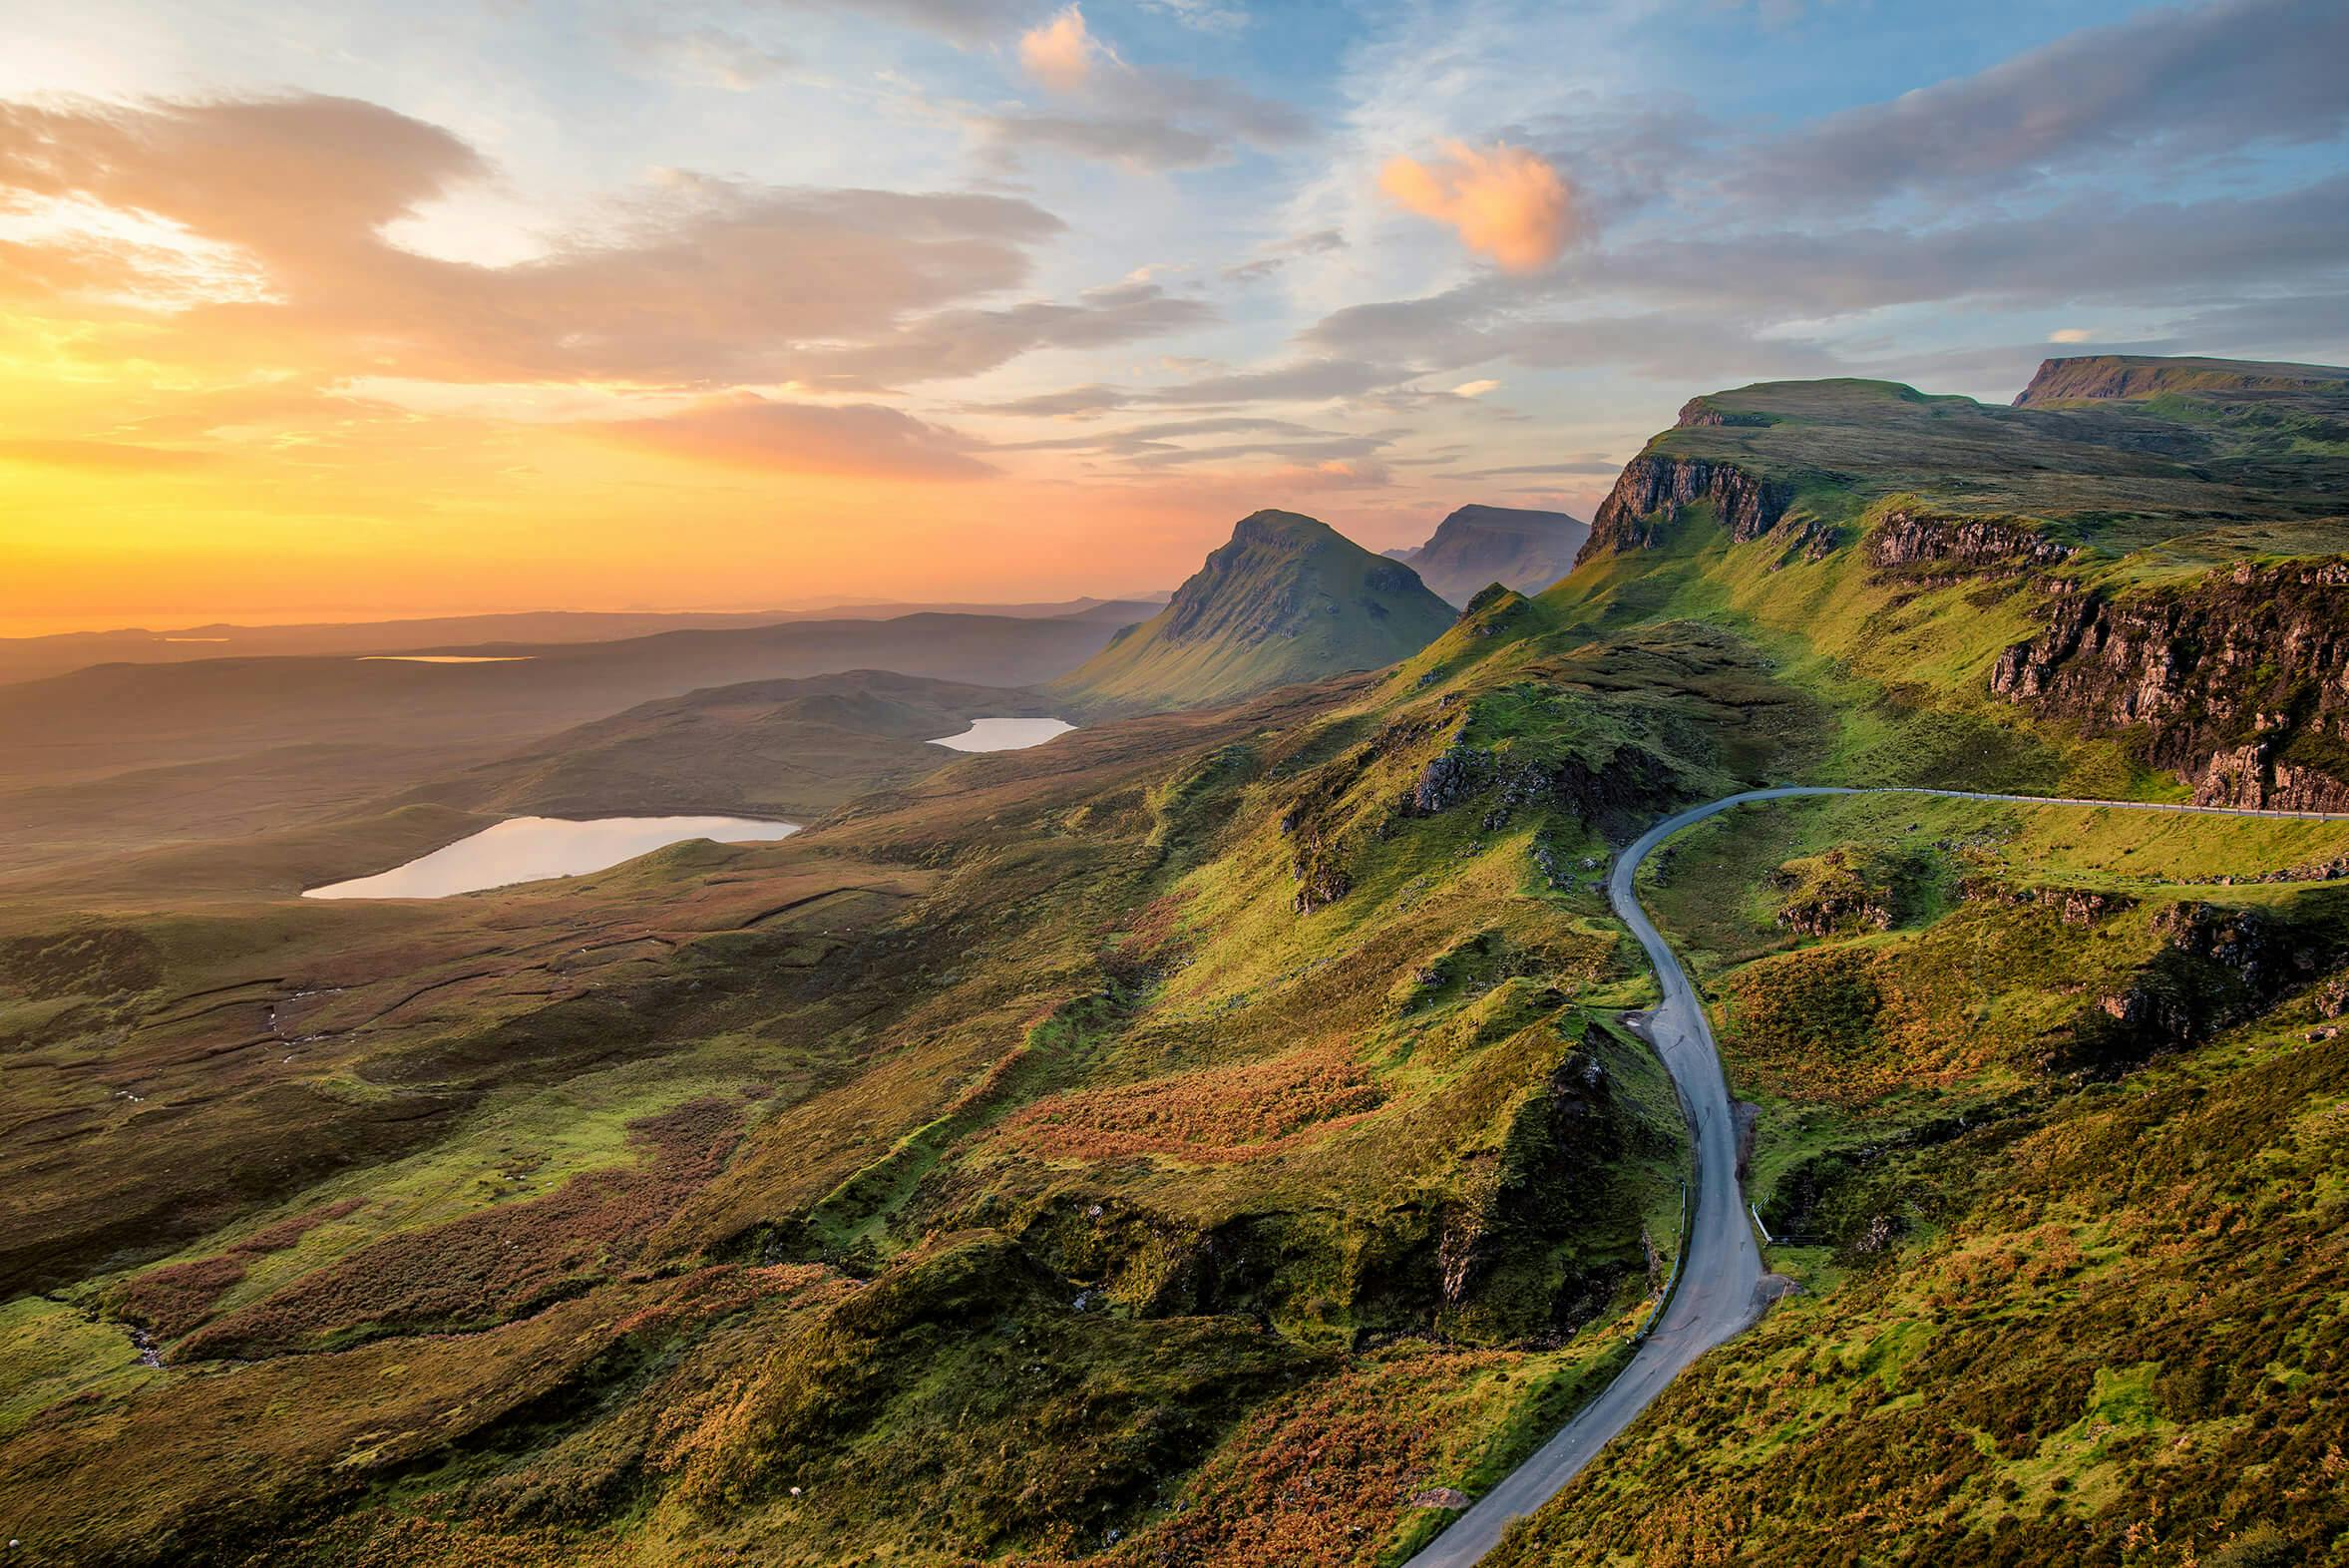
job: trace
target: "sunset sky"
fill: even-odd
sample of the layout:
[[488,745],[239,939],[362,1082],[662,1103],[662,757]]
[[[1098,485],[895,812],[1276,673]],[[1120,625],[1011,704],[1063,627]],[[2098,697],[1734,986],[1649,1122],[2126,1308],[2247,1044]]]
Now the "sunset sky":
[[1206,0],[760,0],[659,6],[430,0],[320,6],[0,2],[0,631],[548,607],[753,608],[834,595],[1011,600],[1172,587],[1244,512],[1275,505],[1317,514],[1374,548],[1415,541],[1462,501],[1591,510],[1624,460],[1694,392],[1770,377],[1860,374],[2004,400],[2048,353],[2125,350],[2349,360],[2349,5],[2319,0],[2157,7],[2103,0],[1619,0],[1431,5]]

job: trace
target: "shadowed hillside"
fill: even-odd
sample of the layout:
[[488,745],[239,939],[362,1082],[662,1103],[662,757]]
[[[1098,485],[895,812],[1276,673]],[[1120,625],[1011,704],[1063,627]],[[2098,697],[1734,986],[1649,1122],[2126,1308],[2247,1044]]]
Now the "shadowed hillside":
[[1452,621],[1453,611],[1407,568],[1369,553],[1317,520],[1293,513],[1264,510],[1243,520],[1158,615],[1120,632],[1100,653],[1051,688],[1092,702],[1150,708],[1188,707],[1343,671],[1382,667],[1423,647]]
[[1412,568],[1430,588],[1455,605],[1465,605],[1481,588],[1496,583],[1521,592],[1537,592],[1567,574],[1590,529],[1588,524],[1565,513],[1470,504],[1449,513],[1422,546],[1386,553]]
[[1030,690],[966,684],[871,670],[797,680],[740,683],[663,698],[554,736],[527,749],[414,792],[410,799],[480,811],[567,814],[704,811],[778,815],[800,822],[823,815],[859,793],[902,783],[951,762],[957,754],[933,742],[963,731],[975,717],[1053,717],[1053,703]]

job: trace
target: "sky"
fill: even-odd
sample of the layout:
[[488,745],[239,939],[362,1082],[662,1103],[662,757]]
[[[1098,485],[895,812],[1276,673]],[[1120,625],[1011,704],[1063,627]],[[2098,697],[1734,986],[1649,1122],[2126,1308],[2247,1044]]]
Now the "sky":
[[0,0],[0,632],[544,608],[759,609],[832,597],[1018,600],[1172,588],[1243,514],[1271,505],[1318,515],[1371,548],[1415,543],[1462,502],[1592,511],[1623,463],[1695,393],[1766,379],[1856,374],[2006,401],[2049,354],[2168,351],[2349,363],[2349,7],[2332,0],[2150,5],[2118,0],[341,0],[336,5]]

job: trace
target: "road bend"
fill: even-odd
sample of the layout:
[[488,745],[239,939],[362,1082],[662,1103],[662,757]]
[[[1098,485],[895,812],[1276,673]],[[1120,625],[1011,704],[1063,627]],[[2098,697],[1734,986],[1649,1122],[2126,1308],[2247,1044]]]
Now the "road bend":
[[1681,964],[1637,900],[1634,882],[1640,865],[1665,841],[1696,822],[1743,804],[1797,796],[1900,794],[2026,805],[2058,805],[2215,815],[2349,822],[2349,813],[2323,813],[1925,789],[1870,789],[1829,786],[1781,786],[1741,792],[1676,814],[1652,826],[1616,858],[1606,887],[1611,907],[1639,940],[1657,975],[1662,1002],[1647,1016],[1646,1031],[1676,1083],[1693,1132],[1694,1174],[1691,1211],[1676,1285],[1662,1313],[1621,1372],[1542,1446],[1408,1561],[1405,1568],[1468,1568],[1482,1559],[1514,1521],[1538,1508],[1569,1483],[1697,1358],[1752,1326],[1771,1296],[1739,1181],[1735,1124],[1726,1079],[1705,1009]]

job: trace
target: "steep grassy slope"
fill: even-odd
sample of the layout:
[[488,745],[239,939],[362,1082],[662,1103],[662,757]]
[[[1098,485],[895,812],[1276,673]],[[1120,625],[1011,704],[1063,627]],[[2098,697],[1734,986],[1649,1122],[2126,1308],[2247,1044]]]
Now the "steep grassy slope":
[[1432,536],[1421,547],[1387,554],[1411,567],[1430,588],[1453,604],[1465,606],[1481,589],[1495,583],[1521,592],[1536,593],[1567,574],[1590,529],[1588,524],[1565,513],[1472,504],[1458,508],[1444,518]]
[[[1650,903],[1714,995],[1733,1087],[1762,1106],[1751,1188],[1776,1242],[1767,1257],[1808,1289],[1688,1376],[1628,1435],[1617,1457],[1543,1512],[1497,1559],[1518,1565],[1762,1559],[1815,1562],[2206,1564],[2333,1561],[2349,1531],[2338,1472],[2349,1264],[2338,1170],[2349,1081],[2349,825],[2236,822],[1888,798],[1755,806],[1692,831],[1656,878]],[[1835,898],[1827,866],[1877,885],[1867,909]]]
[[[0,1323],[0,1360],[20,1387],[0,1443],[0,1502],[33,1561],[692,1561],[746,1547],[779,1562],[1093,1554],[1225,1563],[1356,1562],[1432,1527],[1446,1493],[1497,1475],[1613,1366],[1669,1264],[1677,1209],[1677,1108],[1659,1065],[1608,1020],[1645,982],[1587,879],[1611,823],[1783,762],[1811,733],[1799,704],[1765,735],[1747,724],[1771,683],[1734,648],[1668,633],[1539,674],[1531,604],[1493,600],[1410,669],[1257,707],[1105,724],[1034,754],[972,757],[837,814],[831,827],[770,848],[683,846],[576,884],[420,905],[332,908],[225,898],[186,916],[148,890],[18,892],[5,941],[10,1188],[23,1212],[3,1261],[21,1296]],[[1604,688],[1671,670],[1678,685],[1643,705]]]
[[[414,906],[320,906],[274,895],[464,831],[478,816],[430,804],[0,881],[0,1174],[16,1206],[0,1254],[0,1512],[29,1562],[840,1563],[1367,1564],[1399,1558],[1606,1377],[1669,1272],[1679,1210],[1677,1109],[1660,1067],[1614,1020],[1650,983],[1597,893],[1610,845],[1671,806],[1781,778],[2180,793],[2159,737],[2220,735],[2224,692],[2199,631],[2158,644],[2185,707],[2105,730],[1999,676],[2078,667],[2046,637],[2059,605],[2201,593],[2178,626],[2224,623],[2245,655],[2292,634],[2212,590],[2238,567],[2319,571],[2338,546],[2313,448],[2296,491],[2264,425],[2153,399],[2019,412],[1839,382],[1704,398],[1626,479],[1578,571],[1535,599],[1503,589],[1413,635],[1398,663],[1227,705],[1095,724],[1038,752],[970,757],[843,804],[820,829],[771,847],[681,846],[578,882]],[[1526,1560],[2182,1560],[2269,1526],[2297,1551],[2341,1526],[2291,1489],[2327,1466],[2337,1318],[2334,995],[2348,933],[2340,830],[1881,800],[1719,820],[1662,868],[1658,912],[1718,997],[1736,1085],[1762,1106],[1753,1190],[1809,1294],[1672,1395],[1618,1466],[1544,1518]],[[1163,700],[1259,678],[1336,616],[1286,596],[1301,561],[1400,572],[1278,514],[1218,555],[1235,590],[1180,599],[1124,671]],[[2279,603],[2319,630],[2342,625],[2321,579]],[[691,705],[613,732],[617,756],[643,755]],[[2277,743],[2331,722],[2313,686]],[[2321,636],[2277,669],[2331,669]],[[2158,1519],[2123,1511],[2175,1484]],[[756,703],[732,733],[758,755]]]
[[1450,624],[1454,612],[1406,568],[1370,554],[1316,520],[1292,513],[1264,511],[1243,520],[1158,615],[1120,632],[1108,647],[1048,689],[1088,703],[1126,708],[1166,708],[1198,705],[1343,671],[1380,668],[1419,649]]
[[1696,614],[1749,638],[1844,714],[1830,776],[1860,780],[1997,778],[2091,794],[2187,788],[2205,802],[2320,805],[2349,798],[2343,675],[2349,671],[2349,569],[2342,497],[2349,492],[2343,397],[2319,366],[2296,390],[2158,389],[2147,397],[2006,409],[1870,382],[1769,383],[1695,399],[1627,470],[1599,514],[1576,574],[1548,596],[1566,622],[1600,628]]

